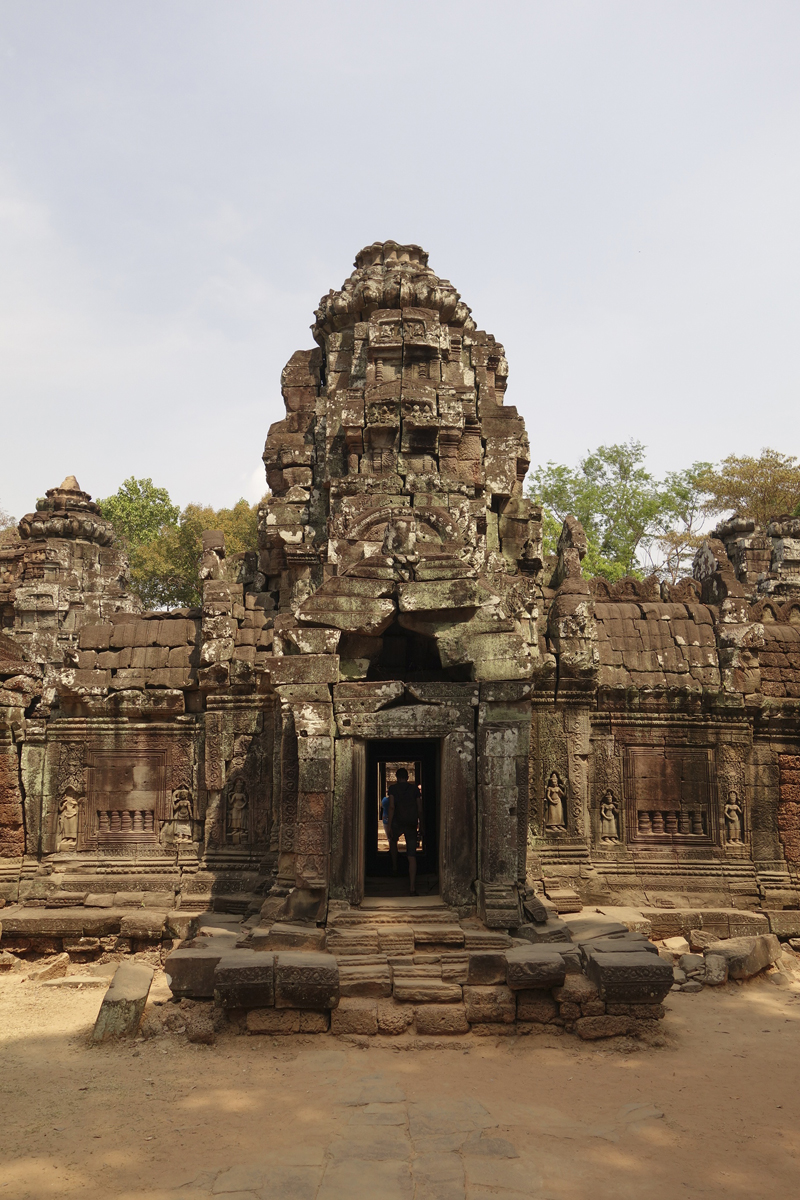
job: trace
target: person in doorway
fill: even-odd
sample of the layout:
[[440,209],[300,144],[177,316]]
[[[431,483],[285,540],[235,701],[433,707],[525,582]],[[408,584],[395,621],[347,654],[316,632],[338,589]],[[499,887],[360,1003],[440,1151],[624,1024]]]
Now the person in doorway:
[[391,829],[389,817],[390,798],[388,792],[381,798],[381,819],[387,839],[391,845]]
[[416,783],[409,783],[407,770],[401,767],[397,770],[395,783],[388,788],[389,802],[389,831],[390,849],[393,871],[397,872],[398,841],[401,835],[404,839],[409,871],[410,894],[416,896],[416,853],[418,832],[422,821],[422,798],[420,790]]

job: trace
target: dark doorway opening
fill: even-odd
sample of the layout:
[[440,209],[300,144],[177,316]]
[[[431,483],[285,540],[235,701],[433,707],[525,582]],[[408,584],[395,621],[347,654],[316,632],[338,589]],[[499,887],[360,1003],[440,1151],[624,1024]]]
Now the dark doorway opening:
[[389,844],[381,817],[381,801],[388,787],[393,783],[398,769],[405,767],[410,782],[416,783],[421,790],[423,813],[417,845],[417,892],[421,895],[437,894],[439,889],[438,846],[439,805],[438,788],[438,742],[429,740],[391,740],[368,742],[367,749],[365,867],[365,895],[401,896],[408,893],[408,866],[403,837],[398,844],[398,876],[393,876]]

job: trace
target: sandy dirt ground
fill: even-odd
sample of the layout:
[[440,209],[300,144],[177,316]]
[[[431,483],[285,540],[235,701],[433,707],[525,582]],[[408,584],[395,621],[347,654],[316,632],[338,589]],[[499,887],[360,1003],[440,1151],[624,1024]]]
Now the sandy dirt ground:
[[[660,1048],[624,1041],[584,1043],[569,1035],[460,1039],[446,1048],[398,1049],[387,1038],[363,1047],[324,1035],[299,1039],[239,1036],[227,1029],[212,1046],[190,1044],[179,1032],[142,1041],[92,1047],[87,1042],[104,990],[49,987],[8,976],[0,980],[0,1200],[71,1198],[89,1200],[339,1200],[373,1196],[382,1200],[522,1200],[678,1200],[707,1197],[747,1200],[800,1196],[800,983],[762,978],[694,995],[671,994]],[[162,975],[153,996],[165,996]]]

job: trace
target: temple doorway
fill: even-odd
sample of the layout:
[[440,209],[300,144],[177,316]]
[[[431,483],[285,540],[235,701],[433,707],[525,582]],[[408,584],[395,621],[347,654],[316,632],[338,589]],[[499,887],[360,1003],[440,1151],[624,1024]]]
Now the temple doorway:
[[439,744],[433,740],[392,740],[367,742],[365,828],[365,894],[373,896],[406,896],[409,890],[408,861],[403,837],[399,839],[397,859],[397,875],[393,873],[389,840],[384,827],[382,801],[389,787],[396,781],[398,772],[406,771],[409,782],[419,787],[422,799],[422,818],[416,846],[417,869],[416,890],[419,895],[439,894],[438,837],[439,813]]

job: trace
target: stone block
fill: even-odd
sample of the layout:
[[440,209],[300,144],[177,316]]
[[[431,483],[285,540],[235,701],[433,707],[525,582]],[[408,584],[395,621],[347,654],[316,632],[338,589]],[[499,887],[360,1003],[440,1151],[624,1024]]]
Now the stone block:
[[464,931],[457,923],[439,922],[428,925],[413,925],[414,944],[416,949],[429,950],[434,947],[439,948],[461,948],[465,946]]
[[88,908],[110,908],[114,906],[114,895],[111,893],[89,893],[85,898],[83,902],[84,906]]
[[709,948],[709,955],[724,957],[727,964],[729,978],[740,979],[751,977],[778,960],[781,953],[780,942],[775,934],[766,934],[752,937],[733,938],[715,943]]
[[327,948],[329,953],[349,956],[362,955],[375,956],[379,950],[379,940],[378,929],[374,926],[363,925],[350,927],[344,926],[334,926],[328,930]]
[[251,945],[254,950],[302,950],[321,951],[325,949],[326,941],[326,930],[313,926],[298,925],[280,921],[274,923],[271,927],[264,929],[257,927],[251,932]]
[[462,985],[467,983],[468,971],[468,956],[466,952],[456,950],[452,951],[441,951],[440,959],[441,967],[441,974],[443,981]]
[[178,997],[206,999],[214,996],[214,972],[222,956],[233,949],[230,939],[207,939],[207,944],[202,946],[180,947],[169,954],[164,963],[164,970],[167,983],[174,995]]
[[295,1034],[300,1032],[300,1020],[301,1014],[299,1010],[266,1008],[264,1009],[249,1009],[246,1016],[246,1028],[249,1033],[280,1034]]
[[448,1004],[425,1004],[416,1006],[414,1010],[414,1021],[416,1032],[422,1035],[431,1035],[435,1036],[463,1034],[469,1032],[469,1025],[463,1003],[450,1003]]
[[401,964],[394,962],[392,966],[393,980],[393,995],[396,1000],[404,1002],[433,1003],[449,1003],[460,1002],[462,998],[462,989],[460,985],[442,979],[440,964]]
[[615,1036],[624,1036],[631,1032],[635,1029],[635,1022],[632,1018],[625,1016],[613,1016],[607,1015],[599,1016],[582,1017],[575,1022],[575,1030],[580,1037],[585,1040],[593,1040]]
[[123,916],[120,922],[120,936],[145,941],[159,941],[163,935],[166,917],[166,913],[142,909],[134,914]]
[[463,997],[466,1016],[470,1024],[492,1022],[513,1023],[516,1017],[516,994],[508,987],[502,984],[493,986],[464,986]]
[[214,971],[214,997],[217,1004],[226,1009],[243,1009],[269,1007],[275,1003],[274,955],[246,949],[238,949],[223,954]]
[[378,1002],[377,1010],[378,1030],[380,1034],[397,1035],[404,1033],[412,1023],[414,1018],[414,1005],[401,1003],[391,999],[385,999]]
[[143,963],[129,962],[121,965],[117,970],[103,1000],[93,1031],[92,1040],[98,1042],[136,1035],[143,1014],[155,969]]
[[638,952],[609,953],[598,951],[590,951],[586,963],[586,975],[597,984],[600,998],[607,1001],[652,1002],[661,1001],[674,983],[672,967],[656,955],[643,950]]
[[[330,1013],[326,1010],[321,1011],[313,1010],[301,1010],[299,1014],[300,1020],[299,1029],[299,1033],[315,1034],[328,1032],[330,1024]],[[291,1010],[279,1010],[284,1013],[293,1011]]]
[[637,1003],[609,1002],[606,1007],[606,1012],[610,1015],[620,1015],[629,1016],[639,1020],[656,1020],[663,1019],[666,1015],[667,1010],[662,1003]]
[[553,997],[559,1002],[570,1001],[581,1005],[599,997],[597,983],[582,974],[573,974],[566,977],[563,986],[553,990]]
[[275,1004],[277,1008],[292,1008],[322,1010],[334,1008],[339,1001],[340,987],[338,966],[334,955],[319,952],[284,951],[277,953],[275,960]]
[[379,948],[382,953],[394,955],[412,954],[415,946],[414,939],[414,931],[411,925],[397,924],[399,925],[382,925],[377,927]]
[[785,938],[800,937],[800,910],[768,910],[765,914],[769,922],[769,928],[772,933]]
[[70,962],[69,954],[63,951],[48,961],[38,963],[27,972],[26,979],[31,982],[43,982],[63,977],[67,972]]
[[138,908],[143,906],[145,893],[143,892],[129,892],[121,891],[114,894],[114,907],[119,908]]
[[568,928],[572,938],[576,943],[598,937],[621,936],[628,934],[629,930],[625,924],[602,915],[588,912],[566,915],[563,922]]
[[557,917],[549,917],[545,922],[535,923],[526,923],[518,927],[516,931],[516,936],[533,944],[564,943],[570,943],[572,940],[569,928],[565,922]]
[[346,959],[338,958],[341,996],[388,997],[392,995],[392,976],[391,969],[385,957],[376,955],[359,955]]
[[517,1003],[517,1020],[527,1022],[546,1024],[552,1023],[559,1014],[558,1005],[550,993],[542,989],[532,989],[516,991]]
[[728,963],[724,956],[708,952],[704,955],[705,965],[705,970],[704,983],[708,986],[719,986],[725,984],[728,979]]
[[336,1034],[360,1034],[373,1035],[378,1033],[378,1003],[376,999],[357,997],[342,997],[337,1007],[331,1011],[331,1033]]
[[566,973],[564,960],[557,950],[544,945],[538,946],[514,946],[506,952],[507,967],[506,980],[509,987],[515,990],[558,987],[564,984]]

